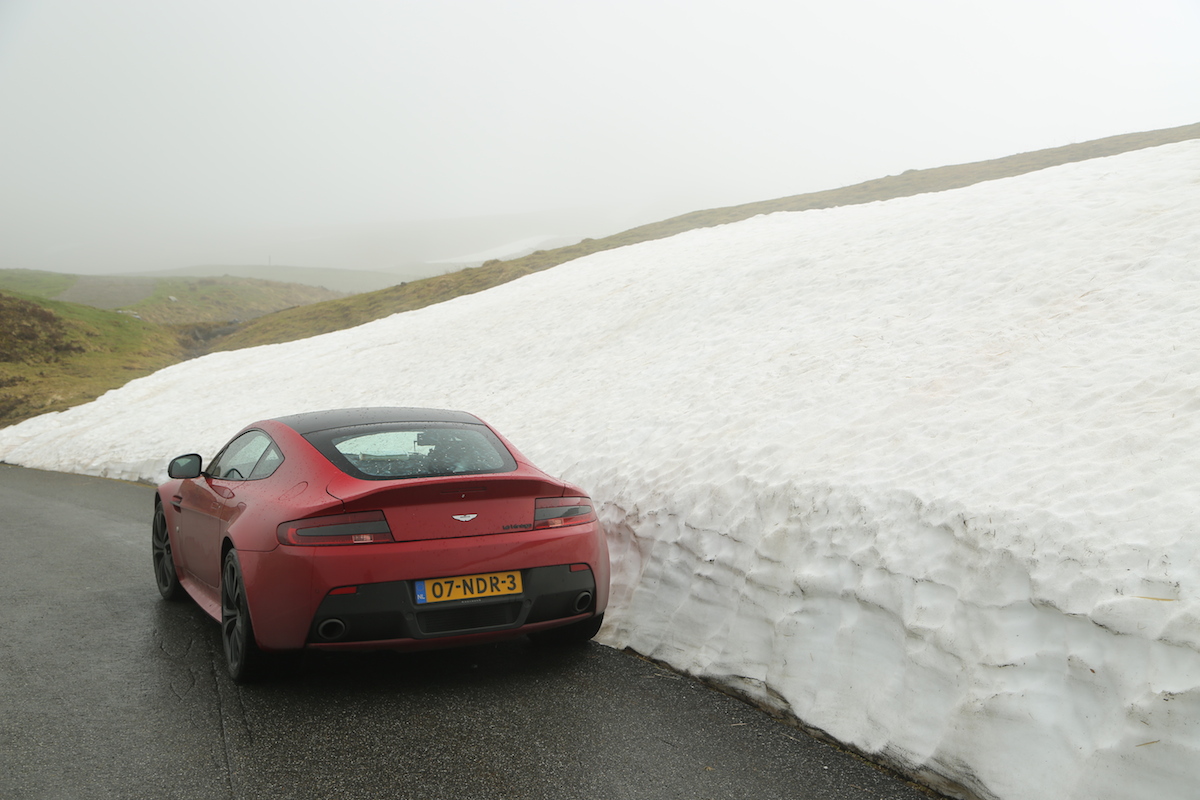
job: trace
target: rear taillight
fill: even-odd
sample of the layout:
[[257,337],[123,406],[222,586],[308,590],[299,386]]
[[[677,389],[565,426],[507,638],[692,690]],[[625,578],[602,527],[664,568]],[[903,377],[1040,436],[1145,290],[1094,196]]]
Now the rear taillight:
[[341,545],[364,544],[395,541],[382,511],[368,511],[348,514],[302,519],[283,523],[277,527],[277,536],[279,543],[287,545]]
[[563,497],[559,498],[538,498],[535,502],[535,514],[534,529],[545,529],[582,524],[595,520],[591,499],[587,497]]

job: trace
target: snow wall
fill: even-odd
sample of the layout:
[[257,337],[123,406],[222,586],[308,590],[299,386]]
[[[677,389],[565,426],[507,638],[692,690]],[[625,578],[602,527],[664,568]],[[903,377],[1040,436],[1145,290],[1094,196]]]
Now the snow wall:
[[594,255],[488,291],[310,340],[203,357],[138,380],[85,406],[0,430],[0,460],[31,467],[158,482],[170,457],[190,450],[212,455],[237,428],[257,418],[341,405],[417,405],[466,409],[492,421],[538,464],[591,490],[609,533],[614,565],[612,605],[601,638],[733,689],[944,790],[988,799],[1188,797],[1200,781],[1200,483],[1200,142],[1192,141],[936,194],[860,206],[773,215]]

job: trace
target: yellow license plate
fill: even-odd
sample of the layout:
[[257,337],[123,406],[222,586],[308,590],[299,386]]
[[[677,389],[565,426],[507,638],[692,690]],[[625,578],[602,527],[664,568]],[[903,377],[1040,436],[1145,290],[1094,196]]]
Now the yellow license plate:
[[510,571],[433,579],[419,580],[415,582],[416,594],[416,603],[423,604],[474,598],[520,594],[522,590],[521,571]]

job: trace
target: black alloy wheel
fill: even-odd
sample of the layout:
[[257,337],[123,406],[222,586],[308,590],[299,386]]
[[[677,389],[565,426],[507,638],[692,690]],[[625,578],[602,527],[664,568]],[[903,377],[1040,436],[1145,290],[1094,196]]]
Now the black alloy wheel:
[[179,581],[173,560],[171,543],[165,515],[161,504],[156,504],[152,525],[152,558],[157,587],[163,599],[174,602],[182,600],[186,597],[186,593]]
[[229,674],[235,682],[242,683],[252,680],[259,672],[263,656],[256,644],[246,599],[244,582],[236,550],[230,549],[225,556],[221,584],[221,638]]

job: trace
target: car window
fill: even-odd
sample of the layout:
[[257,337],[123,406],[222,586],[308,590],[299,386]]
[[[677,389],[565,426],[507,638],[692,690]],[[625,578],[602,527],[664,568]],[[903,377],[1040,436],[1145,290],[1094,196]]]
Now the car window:
[[250,476],[249,480],[258,480],[264,478],[269,477],[283,461],[283,455],[277,446],[272,442],[260,458]]
[[342,470],[356,477],[371,479],[388,479],[503,472],[516,469],[515,460],[495,435],[484,425],[429,424],[405,424],[369,425],[318,432],[307,436],[322,454]]
[[[246,480],[252,477],[256,479],[269,475],[282,460],[282,456],[268,435],[262,431],[252,430],[237,437],[223,450],[209,467],[207,474],[212,477],[227,480]],[[273,465],[268,464],[269,471],[264,474],[256,471],[256,466],[265,455],[272,450],[279,456]]]

